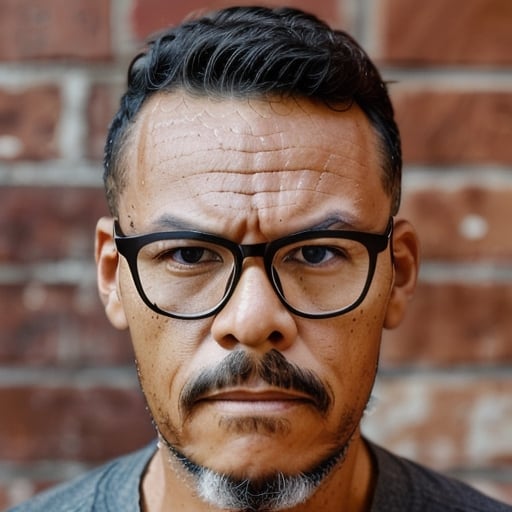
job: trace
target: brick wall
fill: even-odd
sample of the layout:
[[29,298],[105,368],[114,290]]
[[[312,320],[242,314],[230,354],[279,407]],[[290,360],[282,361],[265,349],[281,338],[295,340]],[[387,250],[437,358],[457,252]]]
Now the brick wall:
[[[107,458],[140,446],[153,436],[135,378],[129,339],[108,326],[96,295],[92,251],[95,220],[106,212],[101,185],[101,155],[105,129],[122,89],[127,61],[143,38],[163,24],[179,21],[189,10],[208,6],[207,1],[121,0],[0,0],[0,509],[25,498],[45,486],[73,476]],[[462,477],[512,504],[512,233],[512,30],[512,1],[504,0],[316,0],[314,12],[355,35],[379,63],[386,78],[395,81],[392,91],[403,136],[405,160],[403,213],[416,224],[422,241],[424,264],[417,293],[406,321],[399,330],[385,333],[380,377],[364,429],[372,438],[401,453]],[[287,4],[308,8],[310,0],[289,0]]]

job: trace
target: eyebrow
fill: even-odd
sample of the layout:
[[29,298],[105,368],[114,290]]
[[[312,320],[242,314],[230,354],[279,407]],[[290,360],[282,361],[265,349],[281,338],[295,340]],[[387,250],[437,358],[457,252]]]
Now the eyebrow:
[[307,228],[306,228],[301,231],[310,231],[325,230],[333,228],[343,230],[355,230],[354,224],[353,217],[343,213],[339,212],[335,212],[328,217],[323,220],[319,223]]
[[[355,230],[354,217],[344,212],[331,212],[329,216],[316,224],[298,230],[295,232],[306,232],[333,229],[342,230]],[[201,228],[197,225],[176,216],[169,214],[164,214],[152,222],[152,226],[155,230],[162,231],[187,231],[208,232]]]
[[169,214],[164,214],[156,219],[151,225],[155,229],[161,231],[201,231],[198,227],[189,222],[185,220]]

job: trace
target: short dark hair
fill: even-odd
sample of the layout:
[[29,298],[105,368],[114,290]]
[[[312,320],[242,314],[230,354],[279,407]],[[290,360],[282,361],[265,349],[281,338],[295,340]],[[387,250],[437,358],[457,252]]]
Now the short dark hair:
[[126,180],[122,157],[123,144],[144,102],[153,94],[162,91],[182,90],[190,94],[240,98],[272,95],[301,96],[319,100],[334,108],[348,108],[355,102],[364,112],[379,136],[383,169],[383,186],[392,199],[392,214],[397,213],[400,201],[402,159],[400,138],[387,88],[376,67],[358,43],[347,33],[333,29],[312,15],[293,8],[233,7],[217,11],[166,30],[148,42],[146,50],[135,57],[129,68],[127,89],[121,100],[120,107],[110,126],[105,149],[104,178],[108,204],[113,215],[117,214],[118,199]]

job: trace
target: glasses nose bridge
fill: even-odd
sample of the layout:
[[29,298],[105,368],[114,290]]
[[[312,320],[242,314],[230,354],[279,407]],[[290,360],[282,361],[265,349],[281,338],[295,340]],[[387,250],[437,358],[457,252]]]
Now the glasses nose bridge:
[[239,250],[241,255],[241,262],[249,257],[264,257],[266,253],[268,245],[267,243],[259,243],[257,244],[242,244],[238,245]]
[[263,265],[265,269],[265,273],[272,284],[272,280],[268,268],[269,263],[267,262],[268,256],[268,249],[269,243],[258,243],[256,244],[240,244],[237,246],[238,250],[237,267],[238,267],[236,272],[237,276],[233,285],[234,289],[237,285],[243,272],[244,262],[246,258],[256,257],[263,258]]

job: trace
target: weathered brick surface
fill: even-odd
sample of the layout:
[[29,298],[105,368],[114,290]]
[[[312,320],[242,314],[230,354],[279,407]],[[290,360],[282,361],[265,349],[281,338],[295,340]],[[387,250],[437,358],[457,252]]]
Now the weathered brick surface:
[[512,283],[478,283],[474,284],[441,282],[429,283],[420,282],[414,298],[410,304],[408,314],[399,328],[392,331],[386,331],[383,338],[382,362],[385,367],[466,367],[470,365],[497,366],[512,366],[512,346],[510,335],[512,331]]
[[[512,186],[508,184],[485,187],[467,183],[459,187],[439,186],[432,185],[414,188],[404,195],[400,215],[406,217],[414,224],[421,242],[422,257],[426,260],[444,260],[464,262],[486,261],[506,266],[512,259],[512,237],[507,235],[510,225],[510,216],[512,201]],[[444,171],[440,170],[436,172],[442,179]],[[485,169],[479,172],[485,176]]]
[[512,147],[510,143],[512,136],[512,93],[508,90],[501,91],[433,90],[417,90],[404,86],[393,92],[397,118],[402,131],[404,160],[408,163],[423,164],[476,164],[487,163],[512,164]]
[[38,160],[52,158],[58,156],[56,134],[61,108],[60,90],[57,86],[51,84],[31,87],[16,91],[2,89],[0,84],[0,160]]
[[509,440],[512,427],[512,378],[508,375],[499,377],[440,374],[429,376],[412,375],[397,377],[381,377],[374,392],[375,402],[365,423],[365,432],[373,439],[403,455],[440,469],[454,471],[464,467],[482,470],[491,467],[505,467],[512,462],[512,445]]
[[98,296],[93,274],[82,285],[49,285],[34,280],[18,285],[0,285],[0,323],[2,327],[0,334],[0,364],[20,366],[56,366],[72,368],[112,365],[131,365],[134,358],[128,332],[112,329],[107,320]]
[[16,461],[59,459],[79,460],[96,463],[142,446],[155,436],[141,393],[138,389],[120,389],[101,387],[85,388],[49,388],[41,385],[37,387],[24,387],[0,388],[0,409],[10,413],[3,416],[0,425],[0,458]]
[[375,389],[373,402],[364,424],[363,431],[369,438],[404,456],[423,463],[443,472],[447,472],[476,486],[483,491],[508,503],[512,503],[512,484],[508,479],[499,479],[499,470],[508,468],[512,459],[512,447],[510,443],[510,430],[512,426],[512,403],[509,396],[512,391],[512,380],[509,375],[493,377],[488,374],[475,375],[446,373],[429,375],[424,373],[420,376],[416,374],[397,376],[381,376]]
[[76,58],[105,59],[111,55],[110,29],[110,2],[102,0],[39,0],[35,3],[31,0],[0,0],[0,60],[12,61],[30,59]]
[[383,28],[382,54],[392,62],[417,64],[463,64],[510,65],[512,61],[512,32],[510,28],[512,21],[512,3],[508,0],[430,0],[421,4],[408,0],[380,0],[379,4]]
[[[107,212],[100,183],[104,135],[125,78],[127,58],[148,34],[191,11],[215,5],[198,0],[175,2],[164,0],[0,0],[0,369],[0,509],[26,498],[39,489],[141,444],[154,435],[133,373],[126,369],[134,360],[127,332],[117,332],[107,323],[94,285],[93,236],[96,219]],[[403,0],[319,0],[294,0],[287,5],[306,7],[336,26],[350,29],[378,58],[385,78],[399,80],[391,87],[404,144],[406,188],[401,213],[415,224],[420,237],[425,265],[407,318],[399,329],[384,334],[378,407],[368,421],[367,433],[390,448],[460,476],[512,504],[511,378],[512,360],[512,240],[509,221],[512,210],[512,174],[511,17],[512,3],[508,0],[435,0],[420,3]]]
[[[186,2],[171,2],[164,0],[136,0],[132,18],[134,32],[142,39],[166,26],[174,24],[188,16],[207,11],[214,8],[237,5],[255,5],[254,1],[248,0],[239,0],[235,2],[231,0],[218,0],[212,3],[201,0],[190,0]],[[341,26],[340,9],[342,2],[334,0],[321,0],[313,3],[309,0],[289,0],[284,3],[279,0],[267,0],[259,3],[269,6],[285,6],[305,9],[324,19],[329,20],[333,25]]]
[[[107,213],[103,191],[98,188],[77,188],[69,187],[41,188],[31,187],[7,188],[0,188],[0,229],[2,233],[0,240],[0,262],[9,263],[30,263],[72,258],[89,262],[93,262],[94,229],[97,219]],[[102,172],[98,165],[98,173]]]

